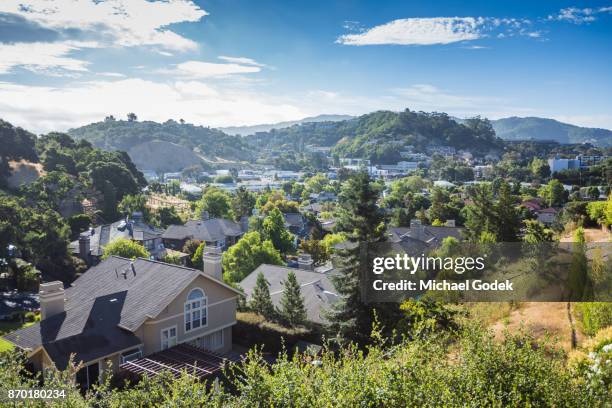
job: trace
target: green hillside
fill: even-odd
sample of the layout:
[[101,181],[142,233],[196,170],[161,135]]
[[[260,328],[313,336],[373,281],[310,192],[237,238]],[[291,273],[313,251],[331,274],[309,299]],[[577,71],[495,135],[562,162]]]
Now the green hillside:
[[532,117],[511,117],[491,121],[497,135],[504,140],[552,140],[562,143],[590,143],[599,146],[605,147],[612,146],[612,131],[606,129],[581,127],[564,123],[551,119]]
[[416,151],[425,151],[428,147],[440,145],[450,146],[460,149],[470,149],[473,153],[482,154],[502,149],[503,143],[496,135],[488,120],[479,118],[469,119],[460,124],[444,113],[429,113],[406,110],[402,112],[380,111],[364,115],[354,119],[337,122],[328,122],[306,123],[282,129],[274,129],[268,132],[261,132],[245,138],[254,146],[301,151],[308,145],[327,146],[333,147],[332,153],[347,157],[366,157],[377,163],[393,163],[401,158],[399,154],[403,146],[414,146]]
[[[217,129],[178,122],[171,120],[161,123],[149,121],[128,121],[109,119],[91,124],[76,129],[72,129],[68,132],[73,138],[89,140],[94,146],[109,150],[139,151],[138,146],[157,140],[168,142],[185,147],[190,150],[198,149],[204,156],[210,158],[220,157],[231,160],[247,160],[251,158],[251,154],[246,145],[240,137],[228,135]],[[143,162],[141,157],[131,157],[136,162]],[[170,156],[165,159],[169,161],[182,158]]]

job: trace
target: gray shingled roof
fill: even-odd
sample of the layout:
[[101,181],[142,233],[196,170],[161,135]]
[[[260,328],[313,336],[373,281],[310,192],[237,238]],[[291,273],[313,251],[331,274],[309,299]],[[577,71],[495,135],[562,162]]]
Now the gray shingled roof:
[[[434,243],[437,245],[441,244],[442,240],[447,237],[453,237],[459,240],[462,240],[462,228],[456,227],[449,227],[443,226],[437,227],[426,225],[424,225],[424,235],[422,241],[427,242]],[[395,228],[390,228],[389,230],[392,241],[399,241],[407,238],[410,231],[410,227],[397,227]]]
[[[162,231],[142,222],[132,222],[132,233],[126,225],[126,221],[122,219],[116,222],[96,227],[89,231],[82,233],[90,235],[90,247],[92,256],[102,256],[104,247],[110,242],[119,238],[133,239],[137,241],[142,241],[157,238],[162,236]],[[72,252],[76,254],[79,250],[79,241],[75,240],[70,245]]]
[[211,242],[222,240],[229,236],[239,236],[243,233],[239,224],[230,220],[217,218],[206,220],[191,220],[186,222],[185,225],[170,225],[164,233],[161,238],[182,240],[187,239],[194,239]]
[[21,348],[33,350],[42,345],[58,366],[65,365],[68,353],[75,352],[82,361],[90,361],[92,356],[102,356],[131,347],[141,342],[132,333],[149,317],[155,317],[194,279],[202,273],[197,270],[140,258],[133,261],[135,273],[131,270],[131,260],[113,256],[91,268],[74,282],[72,286],[65,291],[65,311],[26,328],[10,333],[4,337]]
[[257,276],[261,271],[270,284],[270,292],[272,300],[275,306],[280,307],[280,302],[284,288],[283,283],[289,272],[294,272],[301,287],[301,293],[304,298],[304,302],[307,313],[307,320],[318,323],[326,323],[323,314],[323,310],[328,308],[339,299],[334,286],[330,279],[330,274],[334,274],[333,270],[326,273],[322,273],[299,269],[266,264],[262,264],[240,282],[240,286],[244,291],[247,298],[249,300],[255,286]]
[[303,215],[300,213],[286,213],[284,214],[283,214],[285,221],[286,224],[293,227],[302,227],[305,221]]

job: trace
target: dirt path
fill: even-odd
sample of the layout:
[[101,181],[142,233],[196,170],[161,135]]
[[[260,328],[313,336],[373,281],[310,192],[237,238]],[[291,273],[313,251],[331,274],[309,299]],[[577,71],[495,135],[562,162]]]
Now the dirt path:
[[539,340],[549,336],[558,340],[559,346],[568,351],[574,346],[580,344],[582,340],[582,334],[573,328],[573,321],[574,317],[568,307],[568,302],[524,302],[520,308],[511,312],[509,316],[493,324],[491,327],[497,338],[501,338],[506,328],[510,333],[518,331],[522,326],[529,333]]

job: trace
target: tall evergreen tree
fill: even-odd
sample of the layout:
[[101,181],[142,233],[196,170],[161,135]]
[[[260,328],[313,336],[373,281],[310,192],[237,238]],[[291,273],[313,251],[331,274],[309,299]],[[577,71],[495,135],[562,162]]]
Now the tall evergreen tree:
[[363,343],[368,340],[371,331],[375,309],[378,316],[384,323],[389,315],[388,311],[393,304],[379,305],[364,302],[361,296],[360,278],[362,269],[367,270],[371,264],[371,257],[368,253],[368,245],[383,241],[385,237],[384,217],[377,204],[380,192],[378,187],[372,183],[367,173],[361,172],[348,179],[343,186],[339,197],[340,205],[340,211],[337,227],[340,232],[344,232],[348,238],[349,244],[346,249],[338,251],[338,273],[331,276],[332,281],[339,296],[339,300],[325,313],[331,328],[339,337],[353,339]]
[[284,288],[283,294],[280,302],[281,306],[280,313],[283,319],[287,321],[292,326],[303,324],[306,319],[306,311],[304,303],[304,299],[301,293],[301,289],[294,272],[289,272],[285,281],[283,282]]
[[257,276],[255,287],[253,291],[250,306],[255,312],[268,319],[274,317],[274,308],[269,291],[270,283],[265,278],[261,271]]
[[521,226],[521,221],[517,207],[510,186],[507,182],[503,181],[500,186],[498,194],[498,199],[495,208],[495,231],[498,242],[517,242]]

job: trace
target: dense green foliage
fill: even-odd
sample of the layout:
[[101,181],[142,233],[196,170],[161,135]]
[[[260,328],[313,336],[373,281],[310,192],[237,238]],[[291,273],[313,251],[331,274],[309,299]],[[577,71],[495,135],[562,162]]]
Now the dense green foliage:
[[131,259],[139,258],[149,258],[150,254],[148,252],[143,246],[136,242],[128,239],[120,238],[114,240],[108,244],[104,247],[103,260],[113,255]]
[[283,261],[280,253],[274,246],[271,241],[263,239],[258,231],[253,231],[246,234],[234,245],[224,252],[222,261],[224,273],[224,280],[235,283],[239,282],[263,263],[275,265],[283,265]]
[[612,302],[582,302],[574,304],[580,316],[582,328],[584,332],[590,335],[593,335],[605,327],[612,326]]
[[280,303],[280,307],[279,314],[281,318],[291,326],[295,326],[303,324],[306,319],[306,311],[304,303],[304,299],[301,293],[301,289],[294,272],[289,272],[283,283],[284,288]]
[[351,120],[336,122],[305,123],[282,129],[274,129],[268,132],[261,132],[246,138],[251,145],[261,147],[272,147],[283,150],[303,151],[306,145],[334,146],[333,153],[343,157],[363,157],[378,163],[394,163],[402,159],[399,154],[402,145],[413,145],[419,151],[424,151],[429,145],[445,145],[457,148],[469,148],[475,153],[484,153],[502,148],[502,141],[497,139],[489,121],[478,118],[468,119],[461,125],[444,113],[429,113],[406,110],[399,113],[387,111],[374,112]]
[[246,146],[241,137],[230,136],[217,129],[177,122],[172,119],[161,124],[149,121],[140,122],[136,121],[107,120],[94,123],[69,131],[70,135],[78,139],[86,139],[96,146],[108,150],[128,150],[132,147],[143,143],[158,140],[175,143],[191,149],[198,148],[206,155],[210,157],[218,156],[230,159],[238,159],[243,160],[251,157],[251,152]]
[[275,315],[275,309],[272,302],[269,288],[271,284],[267,281],[262,272],[258,272],[256,279],[256,283],[248,306],[255,312],[267,319],[272,319]]
[[[362,351],[350,345],[335,351],[326,348],[318,357],[298,354],[291,357],[283,353],[275,363],[268,365],[260,352],[251,351],[245,361],[226,371],[226,378],[217,386],[210,386],[185,375],[177,379],[170,375],[150,379],[146,377],[135,386],[122,390],[111,390],[107,382],[83,397],[69,381],[70,372],[50,372],[46,387],[67,389],[69,399],[57,406],[85,407],[89,406],[129,408],[159,406],[238,407],[413,407],[463,407],[467,406],[518,407],[604,407],[609,403],[610,371],[605,362],[611,356],[603,351],[603,345],[609,344],[610,338],[586,350],[603,360],[602,369],[596,369],[588,354],[567,368],[558,352],[550,347],[535,347],[531,338],[523,334],[509,335],[501,342],[476,327],[468,327],[457,335],[429,336],[395,344],[385,344],[377,331],[373,332],[373,339],[380,341]],[[0,360],[0,390],[5,396],[8,389],[33,387],[36,382],[19,375],[21,360],[16,354],[5,354]],[[46,406],[46,401],[32,402],[32,406]]]

